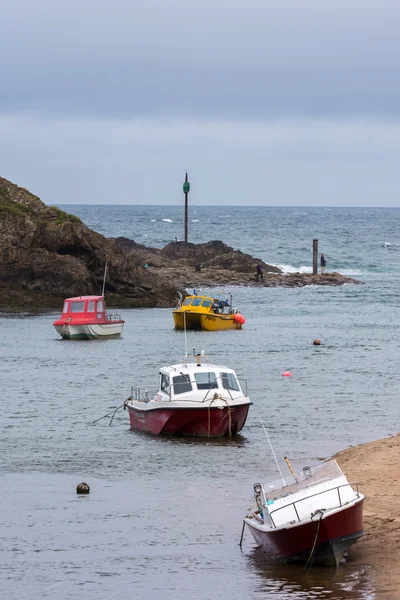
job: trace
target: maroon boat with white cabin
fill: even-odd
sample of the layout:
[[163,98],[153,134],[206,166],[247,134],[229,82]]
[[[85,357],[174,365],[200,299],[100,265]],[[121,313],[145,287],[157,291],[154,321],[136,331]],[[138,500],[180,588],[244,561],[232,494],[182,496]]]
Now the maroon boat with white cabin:
[[283,475],[280,481],[254,485],[255,505],[244,520],[243,527],[248,526],[256,542],[270,557],[292,562],[304,562],[308,566],[315,564],[337,566],[350,546],[356,542],[363,534],[363,513],[364,495],[358,491],[358,485],[349,483],[346,477],[334,459],[313,467],[305,467],[301,473],[295,474],[289,465],[292,474],[291,481],[287,483]]
[[180,364],[162,367],[159,372],[160,378],[158,391],[153,395],[146,386],[133,386],[125,405],[129,412],[131,429],[159,434],[212,437],[230,436],[239,432],[244,426],[251,403],[247,395],[247,383],[238,379],[234,370],[225,366],[213,365],[203,353],[196,354],[193,350],[197,362],[189,362],[190,357],[185,355]]

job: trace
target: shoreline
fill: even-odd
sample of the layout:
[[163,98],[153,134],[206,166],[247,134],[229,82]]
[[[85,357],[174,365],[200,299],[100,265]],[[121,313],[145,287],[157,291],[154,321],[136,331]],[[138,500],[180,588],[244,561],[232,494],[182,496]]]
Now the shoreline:
[[360,491],[366,496],[364,508],[364,535],[349,551],[347,564],[360,565],[370,565],[374,570],[376,599],[400,600],[400,567],[397,560],[400,555],[400,466],[399,462],[400,450],[400,434],[394,434],[389,437],[366,443],[343,450],[333,456],[345,473],[351,483],[358,483]]

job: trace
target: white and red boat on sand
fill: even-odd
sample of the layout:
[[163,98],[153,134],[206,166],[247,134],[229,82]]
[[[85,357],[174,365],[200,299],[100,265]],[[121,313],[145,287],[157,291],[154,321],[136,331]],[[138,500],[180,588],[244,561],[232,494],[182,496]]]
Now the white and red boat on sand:
[[124,404],[129,412],[131,429],[161,434],[213,437],[231,436],[239,432],[244,426],[251,403],[247,395],[247,385],[245,381],[243,390],[234,370],[227,367],[213,364],[202,353],[196,355],[196,362],[189,362],[189,358],[186,354],[180,364],[160,368],[160,381],[158,391],[152,396],[144,386],[132,387],[130,396]]
[[104,296],[82,296],[65,299],[61,317],[52,324],[63,339],[101,339],[116,338],[120,337],[124,326],[124,322],[118,314],[107,314]]
[[357,484],[350,484],[334,459],[314,467],[305,467],[301,473],[293,476],[293,480],[287,484],[284,480],[264,485],[258,483],[254,485],[254,489],[256,504],[244,521],[243,527],[247,525],[258,545],[271,557],[286,561],[305,562],[308,567],[314,564],[337,566],[340,562],[348,548],[363,535],[363,511],[364,495],[359,492]]

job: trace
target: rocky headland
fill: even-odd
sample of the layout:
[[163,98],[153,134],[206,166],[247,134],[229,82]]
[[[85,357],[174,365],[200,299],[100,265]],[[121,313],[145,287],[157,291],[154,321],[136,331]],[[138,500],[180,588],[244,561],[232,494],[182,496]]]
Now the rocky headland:
[[285,276],[277,267],[263,263],[264,282],[255,282],[256,266],[260,259],[231,248],[221,241],[213,241],[198,245],[182,242],[172,242],[161,249],[147,247],[125,238],[109,239],[90,229],[77,217],[52,206],[46,205],[36,196],[0,176],[0,312],[31,312],[59,309],[65,297],[101,293],[105,263],[108,267],[105,291],[108,307],[169,307],[175,304],[177,291],[189,287],[210,287],[224,285],[237,285],[273,287],[300,287],[308,285],[337,285],[360,282],[336,273],[317,275],[296,273]]

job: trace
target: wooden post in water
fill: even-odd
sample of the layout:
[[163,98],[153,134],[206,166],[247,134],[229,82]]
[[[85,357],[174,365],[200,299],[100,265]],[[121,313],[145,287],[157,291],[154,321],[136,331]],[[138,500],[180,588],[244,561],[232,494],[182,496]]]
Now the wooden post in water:
[[190,184],[188,180],[188,175],[186,171],[185,181],[183,185],[183,191],[185,195],[185,211],[184,220],[185,224],[184,227],[185,227],[184,232],[184,240],[187,244],[188,240],[188,194],[190,190]]
[[318,239],[314,239],[313,242],[313,274],[317,274],[318,272]]

